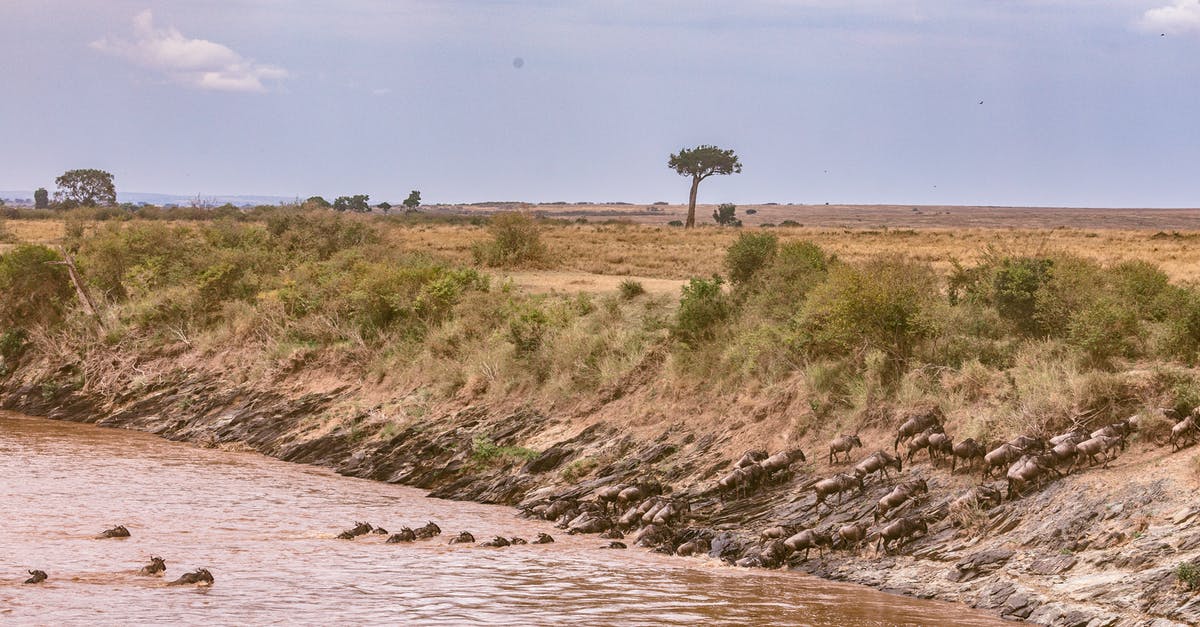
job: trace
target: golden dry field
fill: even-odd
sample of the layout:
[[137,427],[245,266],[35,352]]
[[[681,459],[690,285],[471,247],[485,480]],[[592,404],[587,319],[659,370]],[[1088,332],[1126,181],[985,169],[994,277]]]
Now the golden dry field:
[[[792,219],[805,226],[767,227],[784,241],[810,240],[847,261],[896,254],[928,262],[941,271],[957,262],[969,264],[991,247],[1010,254],[1069,253],[1107,263],[1136,259],[1155,263],[1176,281],[1200,281],[1200,209],[1078,209],[962,207],[757,205],[738,208],[747,226],[741,229],[706,226],[687,231],[665,224],[682,216],[686,208],[679,205],[496,205],[429,209],[430,215],[486,215],[499,210],[525,209],[557,220],[546,223],[541,234],[550,252],[549,266],[505,273],[521,286],[537,291],[610,291],[625,277],[638,277],[651,292],[673,292],[688,278],[721,272],[725,249],[742,232]],[[472,245],[490,237],[485,227],[464,222],[408,222],[401,220],[379,220],[385,241],[404,249],[427,252],[460,263],[472,262]],[[0,245],[0,252],[19,242],[55,244],[62,236],[64,223],[57,220],[5,220],[9,241]],[[696,209],[702,225],[713,206],[704,204]],[[754,215],[744,216],[745,209],[755,209]],[[588,223],[566,222],[581,217]]]

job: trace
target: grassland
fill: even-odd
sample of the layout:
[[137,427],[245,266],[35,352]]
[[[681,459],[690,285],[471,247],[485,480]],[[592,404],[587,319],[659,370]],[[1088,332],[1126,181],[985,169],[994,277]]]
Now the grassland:
[[[235,381],[362,380],[376,398],[421,396],[423,403],[535,404],[554,414],[593,415],[598,402],[632,426],[671,424],[679,416],[694,424],[768,424],[749,438],[812,437],[879,424],[890,408],[935,403],[966,433],[988,438],[1200,402],[1200,381],[1195,372],[1200,344],[1200,231],[1179,229],[1200,220],[1198,211],[1124,212],[974,208],[807,208],[806,226],[762,227],[762,223],[802,209],[762,205],[746,229],[706,227],[688,231],[665,225],[679,208],[609,207],[581,217],[579,207],[542,207],[537,210],[557,216],[532,224],[541,245],[531,258],[490,265],[479,251],[497,238],[489,207],[436,211],[420,216],[347,216],[267,208],[214,221],[159,213],[129,220],[94,220],[90,213],[6,220],[0,267],[0,348],[6,372],[39,360],[74,363],[86,385],[134,386],[139,375],[122,366],[156,354],[173,354],[172,363],[220,370]],[[94,321],[83,313],[57,260],[59,244],[72,252],[101,312]],[[839,224],[852,218],[869,226],[855,229]],[[1028,221],[1057,228],[1027,228]]]

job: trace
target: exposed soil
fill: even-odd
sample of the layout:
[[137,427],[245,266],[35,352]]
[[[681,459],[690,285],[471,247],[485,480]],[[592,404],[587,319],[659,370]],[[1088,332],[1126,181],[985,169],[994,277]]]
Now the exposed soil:
[[[625,381],[596,400],[571,408],[483,407],[464,400],[433,405],[417,415],[398,417],[390,410],[404,393],[336,383],[322,375],[240,384],[171,356],[140,360],[141,384],[113,390],[81,386],[78,365],[27,364],[0,382],[0,407],[29,414],[141,430],[206,446],[249,448],[284,460],[328,466],[348,475],[428,488],[435,497],[514,505],[529,511],[555,501],[588,502],[598,488],[642,480],[661,481],[671,497],[689,501],[692,513],[682,522],[629,533],[625,541],[667,552],[696,537],[711,541],[710,558],[801,569],[826,578],[853,582],[908,595],[959,602],[994,611],[1006,618],[1055,625],[1159,625],[1200,623],[1200,595],[1179,581],[1175,569],[1184,562],[1200,568],[1200,511],[1193,451],[1178,452],[1138,439],[1106,468],[1089,468],[989,510],[952,514],[948,502],[979,481],[979,472],[950,474],[948,467],[932,465],[924,454],[889,479],[871,476],[862,491],[817,512],[811,485],[850,464],[827,464],[825,445],[788,430],[788,418],[799,398],[787,389],[745,394],[737,415],[719,416],[679,399],[650,399],[636,383],[659,367],[654,354]],[[793,554],[782,562],[764,556],[763,531],[778,524],[793,530],[872,520],[875,503],[900,481],[926,478],[930,493],[898,515],[923,514],[930,522],[928,532],[886,554],[867,544],[858,549]],[[715,491],[715,482],[747,448],[775,451],[800,445],[809,457],[741,498]],[[854,461],[877,448],[889,449],[896,416],[890,413],[862,432],[865,448],[854,450]]]

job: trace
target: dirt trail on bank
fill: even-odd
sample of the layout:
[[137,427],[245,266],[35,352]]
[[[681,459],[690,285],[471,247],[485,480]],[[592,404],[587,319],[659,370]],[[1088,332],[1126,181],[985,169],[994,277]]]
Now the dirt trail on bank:
[[[687,538],[708,538],[712,557],[734,561],[756,558],[766,547],[759,534],[770,526],[834,528],[846,522],[872,520],[875,503],[901,480],[926,479],[930,494],[900,514],[920,513],[930,518],[929,530],[890,555],[869,548],[790,557],[785,564],[826,578],[864,584],[883,590],[968,604],[1011,618],[1056,625],[1200,624],[1200,596],[1180,583],[1175,573],[1179,563],[1200,564],[1200,514],[1193,449],[1176,453],[1139,438],[1107,468],[1089,468],[963,521],[947,514],[948,503],[979,480],[979,473],[952,474],[921,456],[889,479],[869,478],[864,489],[833,508],[816,511],[811,484],[849,466],[827,463],[827,437],[795,432],[790,419],[807,401],[795,386],[743,392],[725,408],[707,406],[682,389],[671,395],[645,382],[662,366],[654,352],[626,381],[595,398],[571,407],[483,406],[467,398],[432,405],[419,415],[397,415],[386,408],[404,392],[333,383],[329,374],[279,375],[279,381],[237,384],[198,366],[200,360],[162,357],[140,361],[137,387],[112,380],[106,388],[64,385],[74,367],[48,364],[26,367],[0,382],[0,407],[28,414],[142,430],[207,446],[249,448],[284,460],[328,466],[343,474],[422,487],[438,497],[531,507],[553,501],[588,502],[599,487],[652,479],[668,487],[670,496],[690,503],[691,515],[644,544],[667,552]],[[809,458],[740,499],[714,492],[715,479],[730,469],[739,454],[754,447],[775,452],[799,445]],[[854,461],[879,448],[890,450],[897,416],[886,412],[860,425],[865,447],[854,451]],[[481,438],[498,448],[481,455]],[[532,449],[532,458],[511,452]]]

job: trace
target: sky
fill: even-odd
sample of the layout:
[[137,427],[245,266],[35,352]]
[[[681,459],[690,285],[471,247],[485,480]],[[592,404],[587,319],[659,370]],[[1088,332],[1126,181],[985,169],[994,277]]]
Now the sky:
[[118,190],[196,195],[257,194],[296,197],[369,194],[372,200],[398,202],[418,188],[425,202],[523,201],[686,202],[689,183],[666,166],[670,153],[704,143],[734,149],[744,165],[742,174],[708,179],[700,188],[700,202],[952,204],[1117,207],[1200,207],[1200,0],[348,0],[2,0],[0,12],[0,190],[48,187],[67,168],[101,168],[114,174]]

